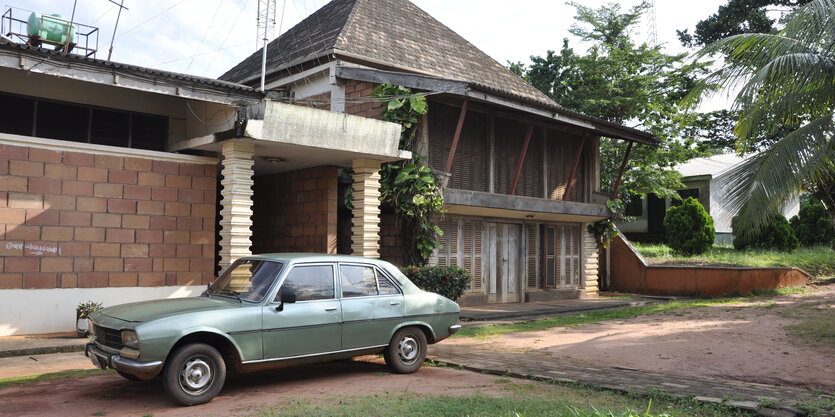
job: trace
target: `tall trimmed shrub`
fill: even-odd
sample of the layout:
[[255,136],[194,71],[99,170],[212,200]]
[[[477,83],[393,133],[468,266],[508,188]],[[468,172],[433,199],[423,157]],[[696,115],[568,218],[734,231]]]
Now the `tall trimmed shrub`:
[[790,221],[791,226],[794,231],[797,238],[803,246],[832,245],[835,241],[835,227],[826,210],[822,203],[814,198],[810,197],[802,200],[799,214],[792,217]]
[[701,254],[705,252],[713,245],[715,237],[714,221],[697,199],[688,196],[681,205],[670,207],[667,211],[664,219],[665,235],[665,242],[673,251],[687,256]]
[[401,268],[401,272],[405,275],[416,285],[423,290],[436,293],[452,300],[457,300],[468,289],[471,278],[470,273],[465,269],[455,266],[424,266],[420,267],[416,266],[407,266]]
[[[736,250],[756,249],[775,250],[785,252],[789,252],[799,247],[800,243],[788,221],[783,215],[778,214],[760,231],[746,237],[738,236],[734,237],[733,245]],[[737,230],[736,224],[738,219],[735,216],[732,220],[732,229]]]

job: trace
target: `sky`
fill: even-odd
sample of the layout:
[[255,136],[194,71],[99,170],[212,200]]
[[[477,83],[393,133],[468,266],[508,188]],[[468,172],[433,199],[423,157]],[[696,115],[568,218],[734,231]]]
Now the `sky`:
[[[129,9],[122,12],[113,44],[112,60],[142,66],[215,78],[257,50],[256,39],[256,20],[258,0],[124,0],[124,6]],[[547,50],[558,50],[567,36],[578,51],[584,47],[567,32],[573,21],[574,8],[559,0],[411,0],[417,5],[501,63],[521,61],[527,63],[531,55],[544,55]],[[70,17],[76,4],[74,21],[99,27],[97,58],[106,60],[119,9],[109,0],[6,0],[10,6],[48,14],[57,13]],[[727,0],[656,0],[657,40],[670,52],[686,52],[676,37],[676,29],[693,28],[697,22],[715,12]],[[330,0],[277,0],[279,17],[283,7],[283,18],[275,33],[284,32]],[[581,5],[596,7],[612,2],[605,0],[577,0]],[[648,40],[648,18],[636,35],[637,40]],[[638,0],[619,1],[623,10],[638,4]]]

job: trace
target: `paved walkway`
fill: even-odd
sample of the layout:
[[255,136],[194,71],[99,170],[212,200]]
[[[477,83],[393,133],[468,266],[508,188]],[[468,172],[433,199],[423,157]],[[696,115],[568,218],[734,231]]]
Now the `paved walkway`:
[[[573,299],[520,303],[494,304],[466,307],[461,307],[461,321],[465,323],[470,322],[499,321],[511,321],[527,320],[544,317],[551,317],[582,312],[643,305],[665,301],[664,299],[646,297],[631,299],[599,298]],[[482,325],[485,323],[474,323],[474,325]]]
[[85,345],[89,340],[86,338],[79,338],[73,333],[59,334],[28,336],[8,336],[0,337],[0,358],[56,353],[75,352],[83,351]]
[[[557,382],[585,384],[619,392],[646,393],[662,391],[675,396],[692,397],[699,401],[724,404],[729,406],[759,412],[762,416],[787,417],[806,415],[800,410],[793,407],[796,403],[816,398],[815,394],[798,388],[772,386],[763,384],[671,375],[618,367],[594,366],[579,362],[530,353],[496,352],[465,346],[440,343],[429,348],[429,357],[433,360],[455,366],[461,366],[466,369],[525,378],[535,378]],[[774,404],[767,408],[759,407],[762,401]]]

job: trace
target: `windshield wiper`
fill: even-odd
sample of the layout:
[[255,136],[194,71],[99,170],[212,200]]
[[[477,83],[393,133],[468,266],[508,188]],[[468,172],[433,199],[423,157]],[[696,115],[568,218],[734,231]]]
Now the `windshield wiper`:
[[239,302],[243,303],[243,301],[239,295],[239,293],[233,290],[225,288],[219,288],[217,290],[220,296],[221,294],[226,293],[233,295]]

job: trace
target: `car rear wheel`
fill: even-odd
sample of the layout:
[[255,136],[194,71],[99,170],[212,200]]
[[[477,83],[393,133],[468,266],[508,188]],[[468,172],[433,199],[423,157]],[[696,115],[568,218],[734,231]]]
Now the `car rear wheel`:
[[163,384],[166,391],[179,403],[188,406],[206,403],[212,400],[221,390],[224,384],[226,376],[226,368],[223,359],[216,349],[209,345],[201,343],[194,343],[185,345],[177,349],[170,357],[166,363],[163,373]]
[[419,328],[413,327],[408,327],[402,329],[395,333],[384,353],[384,357],[387,364],[392,371],[396,373],[406,374],[415,372],[420,368],[426,357],[427,343],[425,334]]

